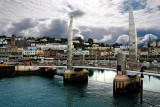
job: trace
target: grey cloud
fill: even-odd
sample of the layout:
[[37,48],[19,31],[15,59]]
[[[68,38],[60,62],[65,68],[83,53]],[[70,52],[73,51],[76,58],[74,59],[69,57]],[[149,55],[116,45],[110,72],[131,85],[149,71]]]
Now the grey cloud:
[[107,29],[101,28],[88,28],[91,29],[91,31],[85,30],[85,29],[89,27],[82,27],[81,25],[80,30],[81,28],[81,33],[84,37],[86,39],[91,38],[100,40],[103,39],[104,35],[112,35],[112,39],[110,41],[104,42],[107,44],[114,44],[118,37],[123,34],[128,34],[128,29],[118,27],[114,27]]
[[[45,36],[52,37],[56,38],[67,37],[68,30],[68,26],[67,22],[63,20],[57,19],[51,20],[53,21],[49,24],[41,24],[38,22],[28,18],[26,19],[24,19],[19,22],[16,22],[12,23],[12,26],[6,30],[4,34],[7,35],[14,34],[18,36],[25,36],[27,37],[32,35],[33,36],[41,37]],[[4,30],[3,31],[3,32],[0,30],[1,31],[0,34],[3,34]]]
[[76,17],[80,17],[84,15],[85,13],[83,11],[79,10],[76,10],[71,12],[67,15],[72,16],[74,16],[76,19]]
[[67,37],[68,30],[68,26],[66,21],[58,19],[56,19],[52,21],[51,24],[49,24],[47,28],[45,25],[41,25],[39,28],[40,31],[39,36],[43,37],[41,36],[55,37],[56,38]]
[[[50,24],[45,24],[47,23],[41,24],[31,19],[26,19],[22,20],[20,22],[12,23],[12,27],[8,29],[6,33],[8,33],[8,32],[12,34],[13,33],[18,36],[37,36],[41,37],[45,36],[57,38],[68,38],[68,25],[67,21],[62,20],[60,19],[56,19],[52,20]],[[128,34],[128,29],[126,29],[122,27],[114,27],[106,29],[104,28],[100,28],[85,26],[81,26],[77,28],[76,28],[73,30],[75,38],[76,37],[84,37],[86,41],[89,38],[94,38],[92,39],[102,40],[104,37],[104,35],[112,35],[111,40],[104,42],[106,44],[114,44],[117,40],[120,35],[124,34]],[[157,35],[158,38],[159,36],[159,30],[157,31],[150,31],[150,35],[156,32],[158,33],[153,35]],[[144,35],[143,32],[142,30],[138,30],[138,35]],[[29,32],[29,33],[24,34],[26,33],[25,32]],[[4,24],[3,22],[2,26]],[[1,31],[0,33],[2,34]],[[26,31],[24,32],[22,31]]]
[[73,35],[77,35],[76,34],[80,33],[80,30],[78,29],[73,29]]
[[14,34],[15,34],[19,36],[22,34],[22,31],[28,30],[37,26],[38,24],[38,23],[29,18],[25,18],[27,19],[24,19],[19,22],[12,23],[12,27],[9,28],[6,33],[9,34],[7,33]]
[[72,11],[74,9],[72,5],[68,4],[68,9],[69,7]]
[[0,35],[4,35],[6,32],[7,28],[9,24],[8,20],[4,20],[2,21],[1,19],[0,24]]
[[45,21],[49,19],[50,18],[39,18],[38,21]]
[[18,28],[20,29],[18,30],[24,30],[35,27],[38,23],[34,22],[32,19],[28,18],[26,19],[24,19],[20,22],[11,24],[15,27]]

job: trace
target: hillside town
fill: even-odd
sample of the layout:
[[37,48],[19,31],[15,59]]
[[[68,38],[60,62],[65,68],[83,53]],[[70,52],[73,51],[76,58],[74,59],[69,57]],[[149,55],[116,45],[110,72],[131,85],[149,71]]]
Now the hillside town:
[[24,0],[0,0],[0,73],[0,107],[73,107],[144,107],[160,107],[160,90],[159,86],[160,82],[160,22],[160,0]]
[[[43,37],[39,38],[35,37],[31,37],[27,38],[23,37],[19,37],[13,34],[11,37],[4,36],[0,36],[0,60],[1,64],[14,64],[10,62],[23,62],[24,65],[37,64],[53,64],[54,59],[55,60],[59,60],[59,61],[63,60],[63,64],[66,64],[67,54],[67,48],[68,50],[67,42],[68,38],[59,38],[59,39],[47,37]],[[73,55],[74,55],[73,59],[78,60],[82,59],[83,58],[87,60],[103,60],[112,59],[116,58],[118,52],[121,51],[128,56],[129,56],[129,46],[124,46],[121,44],[116,43],[112,45],[110,45],[102,43],[94,43],[93,39],[91,37],[87,40],[83,40],[79,37],[78,37],[73,40],[74,49],[73,50]],[[159,58],[160,56],[160,40],[156,40],[151,42],[151,39],[149,38],[148,44],[140,47],[138,49],[138,58]],[[9,62],[11,63],[6,63]]]

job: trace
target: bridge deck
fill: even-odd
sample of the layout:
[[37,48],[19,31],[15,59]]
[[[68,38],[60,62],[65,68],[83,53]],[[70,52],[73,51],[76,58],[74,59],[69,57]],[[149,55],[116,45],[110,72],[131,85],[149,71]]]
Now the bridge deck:
[[[80,68],[93,69],[106,70],[116,71],[116,69],[111,68],[97,67],[81,66],[73,66],[73,68]],[[132,75],[141,74],[141,72],[137,71],[126,70],[126,71],[128,75]],[[49,68],[63,68],[67,69],[67,66],[37,66],[41,68],[42,67],[43,67],[46,68],[44,67]],[[160,76],[160,74],[154,73],[143,72],[144,75],[159,76]]]

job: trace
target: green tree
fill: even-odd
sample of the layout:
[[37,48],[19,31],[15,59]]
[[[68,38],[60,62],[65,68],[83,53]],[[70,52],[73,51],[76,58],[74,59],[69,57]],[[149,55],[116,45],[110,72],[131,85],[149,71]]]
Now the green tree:
[[47,38],[48,42],[51,43],[55,43],[55,38]]
[[109,47],[111,45],[105,44],[106,47]]
[[66,44],[68,40],[67,38],[61,38],[61,43]]
[[80,44],[83,44],[84,43],[84,39],[83,41],[81,37],[77,37],[76,40],[79,40]]
[[116,43],[111,46],[115,48],[117,46],[122,46],[122,44]]
[[93,44],[94,42],[92,38],[89,38],[88,41],[89,44]]
[[105,46],[104,43],[101,43],[100,46],[103,47]]
[[0,35],[0,38],[6,38],[6,36],[4,35]]

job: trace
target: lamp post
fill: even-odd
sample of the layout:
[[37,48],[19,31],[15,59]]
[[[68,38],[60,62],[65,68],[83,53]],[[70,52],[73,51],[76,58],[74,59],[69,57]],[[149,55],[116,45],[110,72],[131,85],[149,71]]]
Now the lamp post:
[[96,59],[95,64],[97,64],[97,53],[98,49],[96,49]]
[[143,74],[144,70],[143,71],[144,67],[143,65],[141,68],[141,72],[140,70],[141,74],[141,78],[140,76],[141,82],[141,88],[140,93],[141,91],[140,96],[140,103],[141,107],[143,107],[143,78],[144,78]]

